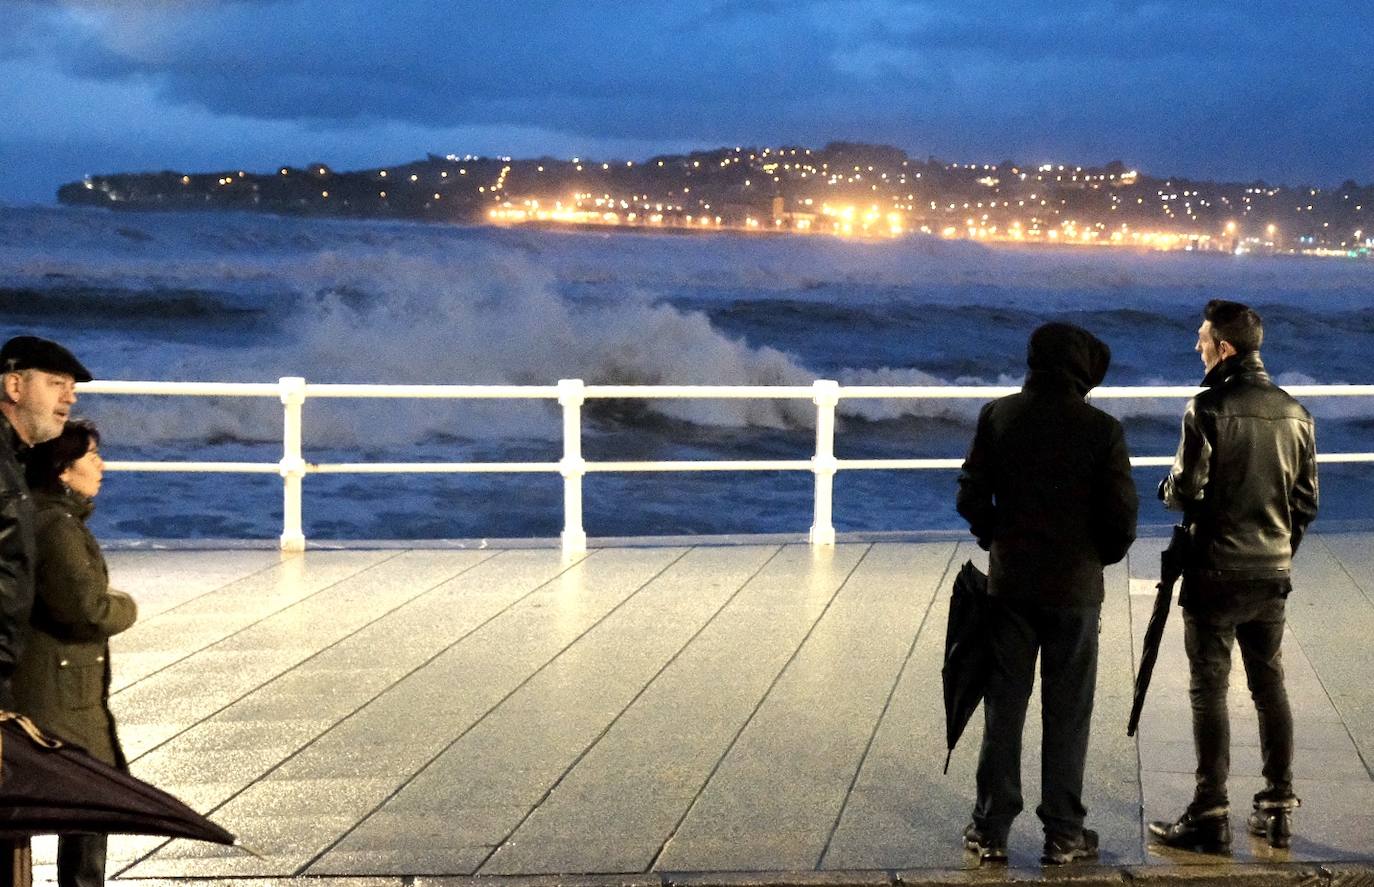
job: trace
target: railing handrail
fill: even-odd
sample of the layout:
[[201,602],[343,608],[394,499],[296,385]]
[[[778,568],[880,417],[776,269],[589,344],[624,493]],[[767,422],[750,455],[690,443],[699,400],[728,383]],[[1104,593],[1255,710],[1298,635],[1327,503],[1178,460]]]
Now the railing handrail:
[[[306,397],[348,398],[529,399],[557,399],[560,391],[556,385],[476,385],[337,383],[305,383]],[[591,399],[810,399],[816,395],[813,385],[594,385],[584,385],[583,397]],[[165,396],[230,396],[278,398],[282,391],[279,383],[98,380],[77,385],[80,393]],[[1005,396],[1021,390],[1019,385],[849,385],[837,383],[840,399],[987,399]],[[1092,389],[1087,399],[1188,398],[1205,389],[1198,386],[1178,385],[1148,385],[1144,386],[1102,386]],[[1296,397],[1347,396],[1374,396],[1374,384],[1313,384],[1281,386]]]
[[[808,537],[813,544],[832,544],[835,538],[831,512],[834,475],[840,470],[920,470],[960,468],[962,458],[842,459],[834,455],[835,415],[839,401],[861,399],[988,400],[1020,391],[1018,386],[843,385],[833,380],[816,380],[810,385],[588,385],[577,379],[564,379],[553,385],[483,385],[310,383],[300,377],[286,377],[272,383],[99,380],[77,385],[81,394],[171,396],[272,397],[283,403],[283,456],[279,462],[109,461],[105,467],[112,471],[177,472],[276,473],[284,479],[283,550],[303,550],[301,485],[306,474],[449,473],[558,473],[564,477],[564,549],[585,550],[586,537],[582,524],[582,478],[589,472],[809,471],[815,475],[814,520]],[[303,459],[302,404],[312,398],[501,399],[557,400],[563,413],[563,457],[557,462],[463,462],[309,463]],[[817,406],[816,449],[811,459],[751,460],[586,461],[581,453],[581,408],[587,399],[808,399]],[[1196,386],[1153,385],[1149,386],[1106,386],[1093,389],[1088,399],[1188,399],[1203,389]],[[1283,387],[1298,397],[1374,397],[1374,384],[1301,384]],[[1319,453],[1321,463],[1374,463],[1374,452]],[[1169,466],[1173,456],[1134,456],[1132,467]]]

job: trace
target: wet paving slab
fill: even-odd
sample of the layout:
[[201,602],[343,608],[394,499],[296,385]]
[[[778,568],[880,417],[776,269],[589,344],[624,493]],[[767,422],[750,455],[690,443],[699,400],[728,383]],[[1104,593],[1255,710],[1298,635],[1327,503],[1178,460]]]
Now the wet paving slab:
[[[110,551],[112,581],[139,597],[143,620],[113,642],[113,704],[134,773],[167,788],[236,833],[260,855],[193,842],[117,837],[111,843],[109,874],[116,883],[155,885],[172,878],[251,885],[303,880],[319,885],[528,884],[906,884],[1036,880],[1342,884],[1341,872],[1364,878],[1374,864],[1374,545],[1374,535],[1317,533],[1309,537],[1297,561],[1283,652],[1296,719],[1298,810],[1292,847],[1280,852],[1245,834],[1243,802],[1260,787],[1257,731],[1237,653],[1231,691],[1235,843],[1226,857],[1161,850],[1146,841],[1145,822],[1175,817],[1192,795],[1192,751],[1181,617],[1173,611],[1138,737],[1125,736],[1135,664],[1154,592],[1162,538],[1142,538],[1125,563],[1109,568],[1085,802],[1103,848],[1095,865],[1040,869],[1038,705],[1027,720],[1023,777],[1028,809],[1012,828],[1010,868],[980,870],[957,840],[971,808],[981,716],[970,723],[946,774],[940,670],[950,589],[960,563],[986,557],[964,542],[845,541],[828,548],[755,538],[748,543],[611,546],[568,557],[553,548],[462,550]],[[52,878],[52,839],[36,840],[37,879]]]

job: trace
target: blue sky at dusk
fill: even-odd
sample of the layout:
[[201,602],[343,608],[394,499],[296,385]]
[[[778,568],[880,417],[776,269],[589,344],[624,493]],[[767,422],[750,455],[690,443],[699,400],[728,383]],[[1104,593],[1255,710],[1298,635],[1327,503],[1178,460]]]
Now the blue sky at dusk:
[[438,0],[41,0],[0,0],[0,202],[52,202],[57,185],[89,173],[159,169],[264,171],[321,160],[343,170],[401,162],[432,152],[637,159],[661,152],[732,145],[821,145],[833,139],[879,142],[952,161],[1099,164],[1116,158],[1154,174],[1326,185],[1374,182],[1374,32],[1359,4],[1244,2],[1022,2],[866,0],[673,0],[449,2]]

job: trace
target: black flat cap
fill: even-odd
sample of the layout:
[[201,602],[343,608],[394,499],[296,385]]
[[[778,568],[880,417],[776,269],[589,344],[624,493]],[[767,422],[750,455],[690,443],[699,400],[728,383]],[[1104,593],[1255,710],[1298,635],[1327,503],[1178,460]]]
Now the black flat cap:
[[24,335],[11,338],[0,349],[0,371],[4,373],[35,369],[53,373],[70,375],[78,382],[89,382],[93,378],[90,372],[70,351],[53,341],[33,336]]

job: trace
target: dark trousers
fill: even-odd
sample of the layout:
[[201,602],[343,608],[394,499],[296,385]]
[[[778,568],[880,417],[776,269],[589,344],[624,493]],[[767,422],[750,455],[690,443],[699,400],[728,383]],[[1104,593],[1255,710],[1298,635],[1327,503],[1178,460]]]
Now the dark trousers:
[[32,887],[32,858],[29,837],[0,840],[0,887]]
[[59,836],[57,850],[57,882],[60,887],[104,887],[107,839],[105,834],[75,834]]
[[1081,797],[1096,679],[1100,606],[1073,609],[1045,607],[1032,603],[994,603],[991,618],[992,669],[984,702],[985,729],[977,771],[977,798],[973,816],[974,823],[993,839],[1006,839],[1012,822],[1023,808],[1020,772],[1023,728],[1034,681],[1037,652],[1041,663],[1042,742],[1041,747],[1042,802],[1036,810],[1046,833],[1076,838],[1081,832],[1086,813]]
[[1191,809],[1196,812],[1228,804],[1227,784],[1230,762],[1230,739],[1227,697],[1233,642],[1239,642],[1250,693],[1258,715],[1263,773],[1270,791],[1283,797],[1292,793],[1293,721],[1285,686],[1280,646],[1284,629],[1285,599],[1277,595],[1216,612],[1184,610],[1185,645],[1190,667],[1190,696],[1197,763],[1195,798]]

